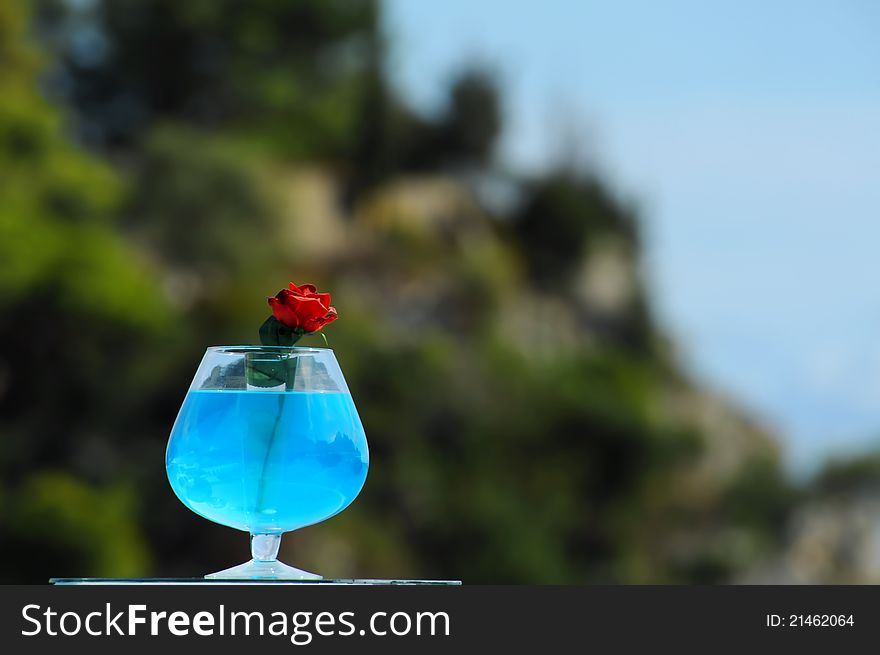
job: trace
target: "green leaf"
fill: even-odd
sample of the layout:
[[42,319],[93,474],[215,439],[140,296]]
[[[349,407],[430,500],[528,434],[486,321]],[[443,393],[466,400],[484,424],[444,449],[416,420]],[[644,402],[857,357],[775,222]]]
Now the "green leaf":
[[[296,358],[288,357],[286,353],[267,353],[255,352],[247,354],[246,361],[246,376],[248,384],[258,387],[269,388],[285,385],[285,389],[292,390],[295,379]],[[269,316],[260,328],[260,340],[263,346],[293,346],[305,333],[299,329],[292,329],[277,320],[274,316]]]
[[300,329],[293,329],[278,321],[274,316],[270,316],[262,325],[259,331],[261,344],[265,346],[292,346],[303,336],[304,332]]
[[246,354],[246,360],[245,371],[247,383],[252,386],[264,388],[274,388],[283,385],[287,391],[293,390],[296,378],[296,373],[298,358],[292,357],[287,353],[276,353],[252,352]]
[[252,386],[264,388],[273,388],[283,384],[286,388],[288,380],[288,366],[285,357],[280,354],[269,354],[257,352],[246,354],[246,366],[245,370],[247,383]]

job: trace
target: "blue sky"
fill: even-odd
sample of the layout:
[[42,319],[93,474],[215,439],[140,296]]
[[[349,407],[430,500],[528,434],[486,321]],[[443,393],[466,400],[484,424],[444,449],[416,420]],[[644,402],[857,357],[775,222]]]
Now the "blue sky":
[[436,108],[453,73],[473,62],[484,62],[499,74],[505,94],[507,132],[501,148],[502,159],[520,170],[539,169],[578,141],[582,158],[600,167],[622,195],[636,201],[641,208],[648,242],[645,264],[659,314],[692,371],[703,381],[732,397],[781,434],[790,466],[807,470],[828,454],[880,446],[880,36],[880,3],[872,0],[664,2],[447,0],[443,2],[387,1],[386,22],[395,44],[390,60],[397,84],[418,108]]

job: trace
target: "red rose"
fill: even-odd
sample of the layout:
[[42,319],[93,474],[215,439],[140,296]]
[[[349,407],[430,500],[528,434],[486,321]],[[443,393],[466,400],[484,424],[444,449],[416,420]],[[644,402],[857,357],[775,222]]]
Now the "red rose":
[[299,287],[291,282],[288,289],[283,289],[274,297],[269,297],[268,301],[275,317],[279,322],[294,330],[300,330],[305,333],[310,333],[318,331],[324,326],[338,318],[337,312],[330,304],[330,293],[318,293],[314,285],[306,284]]

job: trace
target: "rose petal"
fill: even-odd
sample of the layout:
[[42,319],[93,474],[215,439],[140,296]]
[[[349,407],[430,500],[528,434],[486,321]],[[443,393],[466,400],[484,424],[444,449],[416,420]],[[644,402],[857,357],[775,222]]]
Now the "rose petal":
[[299,320],[294,309],[276,298],[270,298],[269,303],[272,308],[273,314],[278,321],[290,328],[294,329],[300,326]]
[[297,304],[296,312],[301,322],[312,319],[324,316],[328,311],[327,307],[320,302],[317,298],[309,297],[296,298]]
[[338,316],[335,310],[331,308],[331,311],[322,316],[311,319],[303,325],[303,330],[310,333],[317,331],[338,318]]

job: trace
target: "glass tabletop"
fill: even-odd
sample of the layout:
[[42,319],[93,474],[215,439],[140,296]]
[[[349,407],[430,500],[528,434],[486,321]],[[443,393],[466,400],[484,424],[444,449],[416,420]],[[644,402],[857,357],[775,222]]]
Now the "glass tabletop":
[[202,585],[206,584],[213,585],[223,584],[228,585],[326,585],[354,585],[399,586],[415,585],[426,586],[461,586],[461,580],[384,579],[331,579],[309,580],[238,580],[194,578],[50,578],[49,583],[55,585]]

